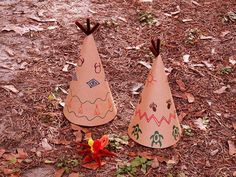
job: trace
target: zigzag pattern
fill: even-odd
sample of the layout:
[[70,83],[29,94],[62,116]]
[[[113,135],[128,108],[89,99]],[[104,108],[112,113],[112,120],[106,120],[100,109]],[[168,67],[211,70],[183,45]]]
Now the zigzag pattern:
[[139,116],[140,120],[144,118],[145,118],[148,123],[153,119],[159,128],[161,125],[163,121],[164,123],[164,121],[168,124],[170,124],[173,118],[174,120],[176,117],[176,113],[172,114],[173,113],[170,113],[168,119],[166,117],[162,116],[163,117],[159,120],[158,121],[157,117],[153,114],[150,116],[147,115],[147,112],[142,113],[144,114],[141,113],[141,109],[138,109],[137,111],[136,109],[135,116]]

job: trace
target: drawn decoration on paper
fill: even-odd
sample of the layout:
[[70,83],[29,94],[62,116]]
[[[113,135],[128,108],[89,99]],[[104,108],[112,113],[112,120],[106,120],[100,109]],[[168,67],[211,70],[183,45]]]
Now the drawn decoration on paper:
[[[110,104],[109,109],[105,112],[104,116],[102,116],[98,106],[98,102],[100,102],[100,105],[103,102],[112,104],[109,99],[110,92],[107,92],[107,93],[104,99],[100,98],[95,99],[93,102],[87,100],[83,102],[82,102],[78,96],[74,95],[73,96],[71,92],[68,94],[71,94],[71,98],[67,105],[65,105],[65,107],[69,113],[73,113],[76,117],[81,118],[85,118],[89,121],[91,121],[95,119],[96,118],[104,119],[107,115],[109,112],[113,112],[114,110],[113,106],[111,105]],[[83,110],[83,106],[87,107],[85,106],[87,105],[95,105],[94,116],[95,117],[89,117],[86,115],[81,115],[84,113]],[[76,112],[73,110],[72,105],[71,105],[74,99],[80,102],[80,105]]]
[[151,74],[153,73],[149,73],[146,83],[147,87],[151,86],[153,83],[154,82],[156,82],[156,80],[155,80],[153,75]]
[[79,106],[78,113],[83,114],[83,105],[82,104]]
[[151,144],[152,148],[155,143],[157,145],[158,143],[161,148],[162,144],[162,140],[164,139],[163,135],[162,135],[157,131],[153,132],[155,133],[149,138],[152,140]]
[[157,105],[153,102],[149,105],[149,109],[150,107],[155,113],[157,110]]
[[173,127],[172,136],[173,136],[176,141],[177,139],[180,134],[179,128],[178,127],[174,125]]
[[102,68],[100,63],[95,63],[94,66],[95,69],[95,73],[99,74],[100,73]]
[[148,115],[147,112],[143,112],[142,114],[141,109],[139,109],[135,112],[135,116],[139,117],[140,121],[141,120],[144,118],[148,123],[152,120],[154,120],[157,126],[160,127],[163,122],[165,122],[169,125],[171,123],[172,119],[176,119],[176,113],[172,113],[174,114],[170,113],[169,115],[170,116],[166,118],[165,116],[162,116],[159,120],[154,114]]
[[171,104],[172,104],[170,99],[166,101],[167,104],[167,108],[170,109],[171,108]]
[[139,139],[139,134],[141,133],[142,135],[142,130],[140,129],[139,124],[135,124],[137,125],[133,126],[133,130],[131,134],[137,139]]
[[83,65],[85,60],[84,59],[81,55],[78,60],[77,66],[78,65],[80,67]]
[[92,88],[100,84],[96,79],[92,79],[88,81],[87,84],[88,84],[90,88]]
[[100,113],[97,103],[96,105],[94,115],[99,116],[100,114]]

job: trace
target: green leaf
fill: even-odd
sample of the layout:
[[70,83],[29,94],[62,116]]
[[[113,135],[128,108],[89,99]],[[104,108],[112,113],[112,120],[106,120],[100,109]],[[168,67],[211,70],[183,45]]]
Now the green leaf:
[[147,171],[147,165],[146,164],[142,164],[141,171],[145,174]]
[[149,166],[152,165],[152,160],[148,160],[146,164],[147,165]]
[[137,167],[141,165],[142,163],[140,161],[140,157],[136,157],[131,163],[132,168],[133,167]]
[[175,177],[170,173],[168,173],[167,177]]
[[132,167],[130,172],[133,174],[135,174],[137,170],[137,168],[136,167]]
[[16,164],[17,162],[17,161],[16,157],[14,157],[9,161],[11,165],[12,164]]
[[140,160],[141,164],[142,164],[146,163],[147,159],[145,157],[141,157]]

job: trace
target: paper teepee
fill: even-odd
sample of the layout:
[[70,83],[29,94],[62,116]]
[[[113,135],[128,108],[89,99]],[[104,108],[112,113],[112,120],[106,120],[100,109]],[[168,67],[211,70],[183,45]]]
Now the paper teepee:
[[136,108],[134,115],[129,125],[128,132],[129,135],[133,140],[142,145],[153,148],[165,148],[175,144],[179,140],[181,132],[181,129],[170,89],[161,56],[159,54],[160,40],[157,40],[157,45],[152,39],[152,47],[150,47],[153,53],[156,57],[151,70],[146,81],[146,83],[140,99],[139,103]]
[[65,101],[65,106],[63,111],[66,118],[73,123],[84,126],[95,126],[104,124],[112,120],[116,116],[117,112],[116,108],[114,104],[110,89],[107,81],[106,80],[104,70],[97,49],[92,33],[93,33],[100,24],[96,24],[91,30],[90,27],[90,22],[87,18],[87,30],[77,21],[76,24],[87,36],[84,40],[78,60],[73,80],[70,82],[70,86],[68,95]]

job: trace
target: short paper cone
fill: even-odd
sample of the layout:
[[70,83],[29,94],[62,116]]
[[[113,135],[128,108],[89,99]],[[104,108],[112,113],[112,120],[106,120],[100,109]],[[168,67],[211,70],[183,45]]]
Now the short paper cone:
[[140,101],[136,108],[134,115],[129,125],[128,132],[129,135],[133,140],[142,145],[153,148],[165,148],[173,145],[180,139],[181,129],[170,89],[167,78],[164,68],[163,62],[160,55],[158,55],[154,62],[151,70],[149,74],[143,91],[141,95]]
[[90,34],[84,39],[77,65],[75,73],[74,80],[70,82],[70,86],[68,95],[65,101],[64,114],[68,120],[75,124],[86,126],[96,126],[104,124],[112,120],[116,116],[117,112],[116,108],[114,104],[110,89],[107,81],[106,80],[104,70],[97,49],[93,36]]

